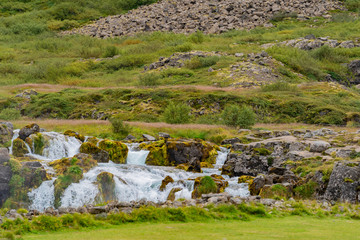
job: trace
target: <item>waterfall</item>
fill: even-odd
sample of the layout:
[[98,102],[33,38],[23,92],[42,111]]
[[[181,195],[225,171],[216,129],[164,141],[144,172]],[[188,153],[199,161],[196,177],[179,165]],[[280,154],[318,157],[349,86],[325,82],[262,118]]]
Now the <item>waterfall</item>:
[[145,165],[145,162],[147,157],[149,153],[149,151],[144,150],[140,150],[139,147],[140,144],[138,143],[132,143],[128,144],[125,145],[127,145],[129,150],[128,153],[126,161],[127,164],[138,165]]
[[53,207],[55,198],[54,193],[54,185],[55,177],[51,180],[42,182],[42,184],[36,189],[35,189],[27,194],[29,198],[32,203],[29,208],[30,209],[35,209],[41,211],[43,211],[50,207]]
[[[116,164],[110,161],[109,163],[100,163],[95,167],[83,175],[83,178],[77,183],[73,183],[65,190],[63,195],[60,200],[62,207],[78,207],[91,204],[95,204],[99,192],[97,180],[97,176],[104,171],[113,174],[115,186],[114,192],[116,200],[126,202],[144,199],[155,202],[165,202],[170,192],[174,187],[183,189],[175,194],[175,199],[191,199],[191,194],[194,188],[194,181],[188,179],[195,179],[196,177],[215,174],[221,175],[221,169],[229,154],[230,150],[225,148],[221,148],[218,154],[214,168],[203,168],[203,173],[196,173],[188,172],[171,167],[148,166],[144,163],[150,151],[139,150],[139,143],[126,144],[129,149],[126,164]],[[79,150],[81,144],[77,139],[65,136],[61,134],[50,132],[52,133],[43,133],[49,140],[48,144],[45,148],[42,156],[38,156],[31,153],[28,155],[43,159],[46,167],[48,161],[63,157],[70,157],[76,154]],[[28,194],[32,204],[29,208],[43,211],[54,204],[54,179],[43,182],[39,188],[34,190]],[[248,184],[237,184],[237,177],[231,178],[227,176],[223,176],[230,185],[224,190],[234,196],[245,197],[249,195]],[[167,185],[164,191],[159,190],[163,179],[168,175],[175,181]]]

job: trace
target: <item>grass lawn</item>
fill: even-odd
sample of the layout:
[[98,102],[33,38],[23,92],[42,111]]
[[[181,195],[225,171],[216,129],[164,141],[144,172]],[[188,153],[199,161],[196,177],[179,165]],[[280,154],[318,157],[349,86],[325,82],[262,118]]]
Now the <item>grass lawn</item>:
[[32,234],[23,236],[23,239],[28,240],[34,239],[39,240],[47,239],[56,240],[68,240],[77,239],[96,240],[100,239],[105,240],[110,240],[114,239],[119,240],[146,240],[144,239],[158,240],[168,239],[175,240],[198,240],[202,239],[211,240],[254,239],[258,240],[263,239],[284,239],[288,240],[303,239],[315,239],[319,240],[324,239],[329,240],[334,239],[359,239],[360,233],[360,221],[355,220],[328,218],[321,219],[310,217],[287,217],[283,218],[257,218],[249,222],[237,221],[212,221],[204,223],[158,223],[126,224],[111,228],[105,229],[98,229],[79,231],[67,231],[52,233]]

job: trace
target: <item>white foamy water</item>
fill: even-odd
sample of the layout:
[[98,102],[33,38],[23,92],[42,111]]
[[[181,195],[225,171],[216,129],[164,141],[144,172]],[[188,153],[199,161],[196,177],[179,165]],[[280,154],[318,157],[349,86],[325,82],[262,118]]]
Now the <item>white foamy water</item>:
[[28,193],[29,198],[32,203],[29,208],[30,209],[35,209],[41,211],[47,210],[46,209],[54,206],[54,202],[55,198],[54,193],[54,185],[55,177],[51,180],[42,182],[42,184],[36,189]]
[[[99,193],[97,182],[97,176],[104,171],[114,175],[115,189],[116,200],[125,202],[136,201],[143,199],[155,202],[165,202],[172,188],[174,187],[183,189],[175,194],[176,199],[190,199],[194,186],[194,180],[188,180],[201,176],[216,174],[221,174],[221,168],[227,158],[229,150],[223,147],[218,153],[216,164],[213,169],[204,168],[202,173],[192,173],[170,167],[165,167],[149,166],[145,165],[145,161],[150,151],[139,150],[139,144],[128,144],[129,152],[126,160],[127,164],[116,164],[112,162],[106,163],[100,163],[88,172],[84,174],[83,179],[78,183],[72,183],[65,191],[61,199],[61,207],[77,207],[90,204],[96,204],[96,198]],[[48,147],[42,156],[46,165],[47,161],[52,160],[58,157],[70,157],[79,152],[80,144],[78,140],[69,138],[53,133],[46,133],[52,140]],[[39,188],[29,193],[29,196],[32,201],[31,209],[35,209],[42,211],[49,207],[53,207],[54,201],[54,191],[53,180],[43,182]],[[247,184],[237,184],[237,178],[230,178],[227,176],[222,176],[229,182],[229,186],[225,191],[235,196],[240,196],[244,197],[249,195]],[[167,176],[174,178],[174,183],[169,183],[164,191],[159,191],[162,181]]]
[[147,157],[149,153],[149,151],[143,150],[139,150],[139,143],[132,143],[128,144],[125,145],[127,145],[129,150],[128,153],[126,161],[127,164],[138,165],[145,165],[145,162]]
[[[41,160],[46,161],[51,161],[59,159],[66,157],[72,157],[78,153],[81,145],[81,141],[80,141],[74,137],[66,136],[62,134],[54,132],[42,132],[43,137],[48,141],[41,155],[35,154],[34,151],[34,143],[32,147],[25,143],[29,153],[25,155]],[[13,132],[14,134],[11,146],[9,150],[10,154],[14,153],[13,152],[13,140],[19,137],[19,128]]]

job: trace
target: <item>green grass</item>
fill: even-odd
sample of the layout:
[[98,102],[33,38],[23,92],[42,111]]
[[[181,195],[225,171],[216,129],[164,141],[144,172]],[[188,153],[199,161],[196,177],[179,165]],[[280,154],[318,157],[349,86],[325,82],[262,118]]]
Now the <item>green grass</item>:
[[199,240],[203,239],[210,240],[227,239],[225,240],[250,239],[263,239],[290,240],[302,239],[333,240],[342,239],[358,239],[360,232],[360,221],[354,220],[327,218],[322,219],[310,217],[287,217],[275,219],[257,218],[250,222],[236,221],[213,221],[201,223],[157,223],[127,224],[105,229],[98,229],[79,231],[67,231],[55,233],[46,233],[25,235],[22,239],[27,240],[35,239],[40,240],[48,239],[57,240],[88,239],[86,240],[99,239],[144,240],[148,239],[155,240],[169,239],[174,240]]

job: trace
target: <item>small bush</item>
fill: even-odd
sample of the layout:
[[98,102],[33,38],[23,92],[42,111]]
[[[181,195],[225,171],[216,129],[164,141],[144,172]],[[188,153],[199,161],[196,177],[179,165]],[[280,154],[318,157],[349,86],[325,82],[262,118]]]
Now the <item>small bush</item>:
[[190,119],[190,114],[191,108],[187,105],[182,103],[176,104],[172,102],[170,102],[163,114],[163,115],[165,122],[172,124],[175,124],[188,123]]
[[190,35],[189,38],[190,41],[196,44],[200,44],[204,42],[205,37],[203,33],[200,31],[196,31],[196,32]]
[[217,190],[217,186],[213,179],[209,176],[206,176],[202,178],[201,177],[200,184],[197,189],[197,190],[200,195],[202,194],[215,193]]
[[212,56],[210,57],[194,57],[189,60],[185,62],[185,66],[190,69],[197,69],[205,67],[209,67],[214,65],[219,61],[219,57],[217,56]]
[[2,110],[0,113],[0,119],[5,120],[16,120],[20,118],[21,116],[20,111],[16,109],[7,108],[7,109]]
[[120,118],[116,117],[110,119],[110,122],[112,126],[112,129],[113,133],[118,134],[122,136],[125,136],[129,134],[130,130],[130,126],[128,124],[124,124],[124,123]]
[[114,46],[107,46],[104,53],[103,52],[103,57],[107,58],[109,57],[113,57],[119,53],[118,49]]
[[138,82],[139,86],[151,87],[159,85],[159,83],[160,75],[153,73],[147,73],[145,74],[140,76]]
[[251,128],[255,123],[255,118],[256,116],[252,109],[246,106],[240,107],[236,105],[228,105],[224,110],[222,114],[222,117],[225,125],[236,128]]
[[316,190],[317,184],[317,183],[310,180],[310,181],[306,183],[295,188],[294,191],[297,196],[303,198],[311,198],[314,194]]

